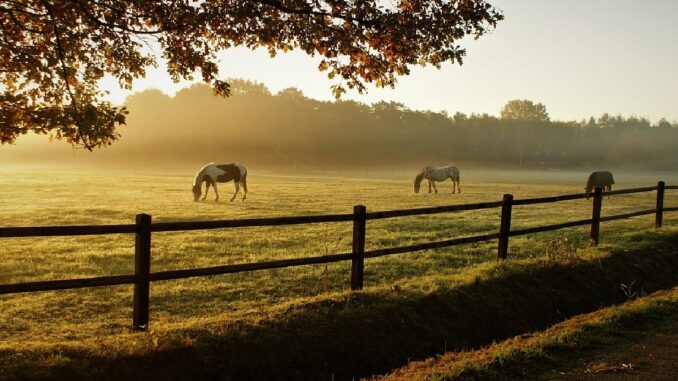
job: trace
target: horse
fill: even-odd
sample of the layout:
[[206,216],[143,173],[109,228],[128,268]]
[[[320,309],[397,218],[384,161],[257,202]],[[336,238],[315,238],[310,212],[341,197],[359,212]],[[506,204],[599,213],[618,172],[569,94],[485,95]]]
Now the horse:
[[201,195],[202,183],[206,183],[205,193],[202,199],[204,201],[206,197],[211,184],[213,186],[216,197],[215,201],[219,201],[219,196],[217,188],[217,182],[224,183],[231,181],[234,182],[235,191],[230,201],[234,201],[241,185],[243,189],[243,194],[242,201],[245,201],[247,194],[247,169],[241,164],[237,163],[221,164],[209,163],[201,168],[195,176],[192,186],[194,201],[198,201]]
[[603,191],[611,191],[612,184],[615,184],[612,173],[608,171],[594,171],[589,175],[585,189],[587,195],[587,199],[589,198],[588,194],[591,193],[592,189],[596,187],[603,188]]
[[443,181],[449,178],[453,183],[453,188],[452,193],[458,192],[461,193],[459,174],[459,170],[453,166],[436,167],[432,166],[426,166],[416,176],[414,182],[414,192],[419,193],[421,183],[424,178],[428,181],[429,189],[429,193],[431,193],[431,187],[438,193],[437,189],[435,185],[435,181]]

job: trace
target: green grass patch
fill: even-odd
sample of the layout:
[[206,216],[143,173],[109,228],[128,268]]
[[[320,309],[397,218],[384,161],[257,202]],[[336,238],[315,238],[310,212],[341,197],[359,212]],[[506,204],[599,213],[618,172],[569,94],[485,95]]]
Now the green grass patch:
[[[91,330],[87,339],[75,337],[57,343],[29,341],[22,345],[7,343],[0,344],[0,366],[7,376],[25,377],[117,379],[142,376],[149,379],[181,379],[191,377],[214,379],[347,379],[386,373],[410,361],[446,352],[473,349],[519,334],[541,329],[576,315],[624,302],[630,298],[620,285],[633,283],[636,292],[643,294],[675,286],[678,282],[678,233],[664,234],[639,250],[597,251],[595,255],[586,250],[575,260],[529,259],[474,265],[462,272],[428,275],[398,281],[391,285],[371,287],[363,292],[325,292],[299,300],[283,301],[252,309],[234,309],[215,314],[202,314],[194,309],[191,321],[179,321],[161,314],[149,332],[128,331],[113,318],[105,329],[97,325],[79,326]],[[160,301],[155,314],[164,309],[180,309],[194,297],[205,297],[215,292],[213,288],[186,287],[184,291]],[[93,308],[97,314],[106,314],[106,309],[96,310],[97,305],[82,306],[80,313],[67,314],[68,308],[52,301],[50,310],[67,324],[78,324],[79,315]],[[91,336],[98,329],[119,331],[118,335]],[[7,327],[19,323],[18,319],[5,323]],[[276,291],[266,290],[268,297]]]
[[[180,352],[187,351],[186,361],[205,355],[204,375],[240,374],[256,378],[280,372],[294,378],[366,375],[400,366],[407,358],[419,358],[455,347],[473,346],[546,324],[620,300],[619,284],[633,281],[646,291],[671,286],[674,278],[664,276],[676,264],[661,256],[627,263],[624,272],[607,278],[593,278],[591,288],[569,290],[570,277],[582,283],[595,271],[616,250],[615,258],[639,251],[670,250],[664,243],[678,229],[675,216],[666,214],[664,230],[653,230],[653,215],[602,224],[600,248],[589,250],[587,227],[511,238],[508,263],[496,264],[496,241],[365,260],[365,293],[349,292],[350,266],[349,262],[151,283],[151,332],[138,333],[131,330],[132,286],[121,286],[0,296],[0,355],[3,369],[17,369],[24,364],[29,375],[39,371],[88,376],[91,363],[115,372],[129,363],[133,371],[147,361],[157,366],[165,361],[186,365]],[[501,200],[502,193],[513,193],[517,199],[581,192],[582,184],[554,179],[541,183],[527,175],[504,183],[491,177],[466,177],[463,194],[412,194],[411,178],[372,178],[289,175],[251,170],[249,181],[250,194],[246,202],[193,202],[190,191],[193,172],[164,175],[73,171],[46,178],[42,171],[0,169],[0,216],[4,226],[133,223],[135,213],[150,213],[155,221],[187,221],[339,213],[351,213],[353,205],[362,204],[372,211]],[[337,223],[153,234],[152,271],[180,269],[313,256],[350,251],[351,223]],[[133,273],[134,236],[130,235],[0,239],[0,284],[125,274]],[[500,209],[368,221],[366,249],[370,250],[494,232],[498,230]],[[578,201],[514,208],[514,229],[590,218],[591,201]],[[603,216],[653,207],[654,192],[604,199]],[[563,236],[575,247],[579,260],[548,259],[549,246]],[[486,328],[488,321],[504,319],[504,309],[515,301],[527,310],[503,327]],[[243,367],[252,363],[247,355],[259,361],[269,355],[260,374]],[[678,205],[678,192],[667,192],[666,206]],[[619,187],[653,185],[620,179]],[[350,354],[355,344],[368,352],[358,355]],[[373,358],[366,349],[383,342]],[[223,200],[232,188],[228,185],[220,187]],[[546,312],[535,309],[534,303],[550,306]],[[177,370],[170,366],[164,374],[170,378]],[[656,281],[647,271],[659,274]]]

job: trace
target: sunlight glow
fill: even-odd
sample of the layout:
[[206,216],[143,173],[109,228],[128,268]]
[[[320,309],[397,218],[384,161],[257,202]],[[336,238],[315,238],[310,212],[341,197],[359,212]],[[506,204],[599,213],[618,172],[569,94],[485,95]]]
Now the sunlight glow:
[[[506,18],[493,33],[478,40],[466,40],[461,43],[468,51],[463,66],[447,64],[442,69],[414,67],[410,76],[401,77],[395,89],[378,89],[368,85],[369,93],[361,95],[350,91],[344,98],[370,103],[381,100],[401,102],[413,109],[497,115],[504,104],[511,99],[528,99],[545,104],[552,118],[558,120],[579,120],[604,113],[630,115],[658,119],[678,120],[678,111],[674,101],[678,96],[678,52],[674,39],[678,32],[678,25],[672,19],[678,12],[678,2],[660,0],[642,7],[632,0],[609,0],[593,2],[538,2],[526,0],[497,0],[492,3],[503,10]],[[272,60],[264,50],[250,51],[244,48],[235,48],[220,53],[220,78],[241,78],[262,82],[274,93],[288,87],[297,87],[308,97],[324,100],[333,100],[329,87],[336,83],[317,70],[319,59],[297,51],[279,55]],[[158,69],[149,69],[147,76],[134,82],[134,92],[156,87],[170,96],[192,83],[188,81],[173,83],[161,64]],[[110,92],[109,100],[120,105],[131,92],[119,89],[115,81],[109,78],[102,82],[102,87]]]

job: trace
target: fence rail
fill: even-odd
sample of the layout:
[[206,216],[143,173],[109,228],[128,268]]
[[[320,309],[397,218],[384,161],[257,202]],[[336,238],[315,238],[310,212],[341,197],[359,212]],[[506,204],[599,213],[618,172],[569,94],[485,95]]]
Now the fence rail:
[[45,281],[0,285],[0,294],[23,293],[28,292],[47,291],[104,286],[109,286],[130,284],[134,284],[136,279],[135,275],[118,275],[103,277]]
[[230,228],[265,226],[278,226],[317,223],[338,222],[352,221],[354,218],[354,214],[337,214],[335,215],[324,215],[302,216],[263,218],[229,220],[207,221],[166,222],[154,223],[151,228],[153,232],[183,231]]
[[545,203],[550,203],[564,201],[582,199],[586,198],[591,196],[593,194],[582,193],[584,194],[575,194],[556,196],[538,198],[524,199],[513,200],[513,205],[527,205]]
[[426,214],[433,214],[451,212],[466,211],[483,209],[494,208],[502,205],[502,201],[498,201],[494,202],[488,202],[469,204],[455,205],[434,207],[418,208],[414,209],[398,210],[375,212],[366,213],[366,218],[370,220],[375,219],[380,219],[397,217],[421,215]]
[[124,224],[122,225],[103,225],[63,226],[47,226],[25,227],[0,227],[0,237],[5,238],[10,237],[14,238],[21,237],[73,236],[90,235],[135,233],[137,227],[133,224]]
[[[0,294],[7,294],[134,284],[133,309],[133,326],[138,329],[145,329],[149,323],[150,282],[273,269],[315,264],[323,264],[351,260],[351,289],[358,290],[363,289],[364,271],[364,259],[492,240],[498,239],[497,254],[498,259],[507,259],[510,237],[587,225],[591,225],[591,238],[597,245],[599,238],[599,224],[603,222],[630,218],[644,215],[655,214],[655,229],[662,226],[664,212],[678,211],[678,207],[663,207],[665,190],[678,190],[678,185],[666,185],[661,180],[656,186],[603,192],[599,187],[590,193],[570,194],[557,196],[514,200],[512,195],[506,194],[501,201],[399,210],[368,212],[363,205],[356,205],[352,214],[319,215],[208,221],[164,222],[152,223],[151,216],[146,214],[136,215],[136,224],[64,226],[0,227],[0,238],[14,237],[69,236],[135,233],[135,243],[134,274],[78,279],[54,280],[0,285]],[[151,255],[151,237],[153,232],[185,231],[263,226],[275,226],[353,221],[353,233],[352,250],[348,253],[260,262],[154,272],[150,273]],[[500,232],[410,245],[365,251],[366,231],[366,221],[380,219],[496,208],[501,207]],[[592,218],[514,230],[510,228],[512,207],[582,199],[593,197]],[[655,208],[615,215],[601,217],[603,196],[639,193],[657,191]]]

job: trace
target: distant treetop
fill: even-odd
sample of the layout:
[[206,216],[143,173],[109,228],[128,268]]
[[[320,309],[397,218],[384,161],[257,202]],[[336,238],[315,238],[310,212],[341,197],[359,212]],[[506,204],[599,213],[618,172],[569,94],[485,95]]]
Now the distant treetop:
[[530,121],[545,122],[550,120],[549,116],[544,105],[541,103],[534,104],[531,100],[511,100],[501,109],[501,118],[505,120]]

